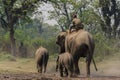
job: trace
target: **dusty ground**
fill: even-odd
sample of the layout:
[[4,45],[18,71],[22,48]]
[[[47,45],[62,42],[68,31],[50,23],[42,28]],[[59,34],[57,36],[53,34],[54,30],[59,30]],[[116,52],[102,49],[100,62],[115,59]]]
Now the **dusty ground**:
[[3,73],[1,74],[0,75],[0,80],[120,80],[120,77],[110,76],[94,76],[89,78],[82,76],[74,78],[68,78],[64,77],[62,78],[57,75],[53,74],[45,74],[31,73]]
[[52,60],[48,63],[47,72],[48,73],[42,74],[38,74],[36,71],[34,59],[22,59],[14,61],[0,61],[0,80],[120,80],[120,53],[119,53],[115,55],[111,58],[108,58],[98,63],[97,62],[98,71],[95,71],[93,64],[91,64],[91,76],[90,78],[84,77],[86,76],[85,63],[80,61],[79,66],[81,70],[81,75],[77,77],[71,78],[67,78],[65,77],[61,78],[58,73],[55,72],[55,62],[56,61]]

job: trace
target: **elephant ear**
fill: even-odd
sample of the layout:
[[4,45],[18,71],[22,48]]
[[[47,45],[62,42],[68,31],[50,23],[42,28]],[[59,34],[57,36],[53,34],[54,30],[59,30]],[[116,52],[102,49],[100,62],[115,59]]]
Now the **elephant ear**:
[[63,45],[65,40],[66,34],[66,32],[60,32],[60,34],[58,35],[56,43],[59,45]]
[[70,30],[66,30],[66,35],[69,34],[70,34]]
[[59,34],[60,38],[64,39],[65,38],[67,33],[66,32],[62,32]]

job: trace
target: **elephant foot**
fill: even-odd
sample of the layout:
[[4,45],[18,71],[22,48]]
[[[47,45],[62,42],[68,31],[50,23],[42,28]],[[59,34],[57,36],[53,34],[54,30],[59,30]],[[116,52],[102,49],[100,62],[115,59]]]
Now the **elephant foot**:
[[78,77],[80,76],[77,74],[74,74],[71,76],[75,78]]
[[42,73],[42,71],[40,70],[38,70],[38,73]]
[[78,77],[80,74],[80,72],[76,71],[78,72],[74,72],[73,76],[74,74],[74,77]]
[[68,78],[74,77],[72,75],[68,75]]
[[89,79],[90,75],[91,74],[87,74],[86,78],[87,76]]
[[59,75],[62,77],[63,77],[63,75]]
[[80,75],[80,72],[79,71],[75,71],[75,75]]
[[60,73],[60,76],[63,77],[63,73]]
[[71,77],[73,77],[73,74],[68,75]]
[[69,73],[65,72],[65,76],[68,76],[68,74]]
[[44,74],[46,71],[47,70],[44,70]]

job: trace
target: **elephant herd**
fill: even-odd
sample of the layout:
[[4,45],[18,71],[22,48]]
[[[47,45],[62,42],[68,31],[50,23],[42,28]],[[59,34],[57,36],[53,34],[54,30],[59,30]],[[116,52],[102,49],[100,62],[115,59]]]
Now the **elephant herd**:
[[[97,72],[97,68],[94,60],[93,57],[95,47],[95,43],[93,38],[91,34],[88,32],[82,29],[81,30],[75,31],[71,33],[70,32],[69,30],[62,32],[61,31],[57,37],[56,42],[56,44],[60,47],[60,51],[58,57],[56,61],[56,71],[58,71],[59,69],[60,75],[61,77],[65,75],[62,75],[65,74],[67,76],[71,77],[73,76],[80,75],[80,70],[78,64],[79,59],[82,57],[86,58],[86,67],[87,77],[91,76],[90,75],[90,65],[92,60],[93,62],[96,70]],[[49,54],[47,50],[48,49],[46,49],[42,47],[40,47],[36,52],[35,54],[37,66],[38,72],[42,73],[42,68],[44,69],[44,73],[46,71],[47,61],[48,63]]]

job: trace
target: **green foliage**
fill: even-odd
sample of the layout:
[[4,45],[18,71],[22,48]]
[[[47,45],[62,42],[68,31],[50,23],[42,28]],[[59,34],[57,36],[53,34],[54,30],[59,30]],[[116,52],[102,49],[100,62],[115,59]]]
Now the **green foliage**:
[[94,51],[95,55],[95,58],[97,61],[101,61],[110,56],[116,53],[117,53],[118,49],[119,48],[115,47],[114,48],[116,41],[115,39],[109,39],[105,37],[105,36],[100,33],[98,33],[94,35],[95,41],[95,46],[96,44],[95,49],[95,53]]
[[[101,18],[99,14],[99,1],[97,0],[92,0],[92,2],[88,0],[51,0],[52,3],[51,3],[56,11],[52,11],[48,12],[51,13],[50,19],[54,19],[58,22],[59,26],[59,28],[56,27],[57,26],[52,26],[43,23],[42,28],[42,33],[39,33],[38,28],[38,27],[40,24],[39,22],[41,17],[38,17],[38,14],[37,16],[38,20],[33,20],[30,18],[31,10],[32,12],[34,8],[35,10],[35,6],[33,3],[37,4],[34,2],[39,0],[17,0],[14,4],[12,8],[13,8],[13,16],[17,17],[18,18],[14,20],[17,21],[17,20],[20,22],[16,22],[14,26],[15,26],[14,31],[15,29],[15,37],[17,44],[17,49],[20,45],[20,42],[23,42],[28,51],[28,56],[33,56],[37,48],[41,46],[46,47],[50,52],[50,54],[52,54],[51,58],[56,57],[56,55],[58,52],[59,47],[56,45],[55,40],[56,42],[56,37],[58,33],[60,27],[62,27],[66,29],[68,29],[68,27],[66,24],[70,23],[71,19],[71,15],[73,12],[77,12],[78,16],[80,19],[85,25],[85,29],[87,30],[94,35],[95,41],[96,42],[95,57],[98,61],[100,61],[106,57],[106,56],[111,55],[116,51],[117,51],[118,48],[113,48],[115,41],[114,39],[109,39],[104,36],[104,33],[101,28],[104,26],[101,26]],[[8,50],[8,46],[10,46],[9,33],[10,32],[2,31],[1,29],[0,34],[0,45],[3,47],[0,47],[0,51],[6,51]],[[4,13],[4,9],[2,1],[0,1],[0,18],[2,19],[0,19],[2,23],[4,28],[7,26],[5,21],[7,19],[5,15],[2,15],[6,13]],[[8,0],[6,4],[10,4],[10,1],[12,0]],[[23,3],[25,8],[22,8]],[[65,11],[66,9],[68,12],[67,14]],[[32,5],[34,6],[32,9]],[[20,13],[19,11],[20,8]],[[9,8],[8,6],[7,8]],[[40,13],[39,15],[41,15]]]
[[56,54],[50,54],[49,59],[52,61],[56,61],[58,56],[58,53],[54,53]]
[[45,39],[41,38],[36,38],[32,40],[31,43],[33,46],[37,48],[42,45],[45,45],[46,41]]
[[8,32],[2,36],[2,39],[7,42],[8,40],[9,42],[9,32]]
[[0,48],[0,52],[3,51],[9,52],[10,50],[10,44],[9,33],[7,32],[1,31],[0,38],[0,46],[1,44]]
[[47,24],[43,24],[43,32],[40,34],[37,27],[37,25],[34,21],[34,23],[27,23],[27,25],[20,26],[22,27],[20,28],[16,28],[15,35],[15,36],[17,43],[17,47],[21,46],[20,45],[20,42],[24,42],[22,43],[26,46],[28,53],[28,58],[29,56],[33,57],[35,52],[38,47],[42,46],[48,49],[51,54],[53,54],[57,52],[58,51],[58,47],[57,47],[55,42],[57,33],[58,31],[55,26],[50,26]]
[[6,52],[2,52],[1,54],[0,52],[0,61],[8,60],[11,61],[15,61],[16,60],[15,57],[10,54]]
[[0,27],[2,26],[4,29],[10,33],[9,38],[10,36],[11,51],[11,52],[14,56],[16,53],[16,42],[14,37],[14,33],[17,25],[18,28],[17,24],[19,20],[19,19],[23,19],[23,20],[25,19],[27,21],[31,19],[28,19],[28,13],[32,13],[32,11],[34,11],[37,6],[37,3],[41,2],[38,0],[3,0],[1,1],[0,2],[0,6],[1,4],[0,9],[1,7],[0,12],[0,23],[1,23]]
[[21,30],[16,30],[15,33],[16,31],[15,36],[18,41],[25,41],[25,40],[27,36],[25,32]]
[[33,45],[35,50],[41,46],[42,46],[48,49],[51,55],[52,54],[57,53],[58,52],[58,48],[55,42],[55,38],[48,39],[48,40],[41,38],[38,38],[34,39],[31,41],[32,47]]

